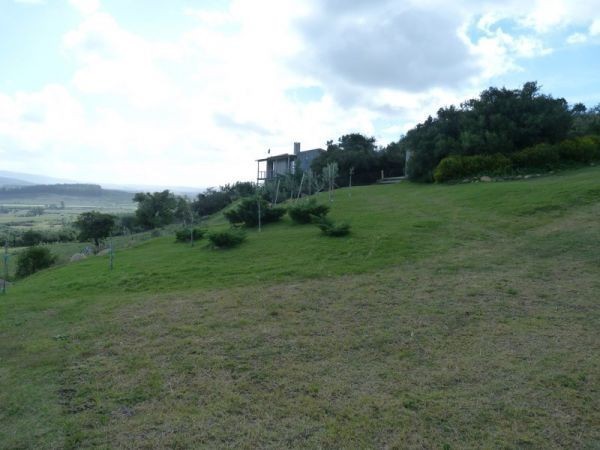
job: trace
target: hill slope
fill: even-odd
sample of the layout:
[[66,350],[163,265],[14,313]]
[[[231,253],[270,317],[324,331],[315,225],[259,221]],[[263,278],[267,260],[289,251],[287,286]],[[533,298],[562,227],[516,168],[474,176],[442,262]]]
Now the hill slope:
[[600,169],[592,168],[557,176],[517,182],[447,186],[403,184],[337,190],[331,216],[352,220],[353,235],[340,239],[322,238],[314,227],[280,223],[249,234],[248,242],[238,249],[223,252],[174,244],[171,238],[160,238],[116,255],[116,270],[108,272],[106,259],[97,258],[40,273],[16,285],[0,304],[0,442],[7,447],[132,446],[281,447],[594,447],[598,442],[599,365],[597,361],[600,284]]

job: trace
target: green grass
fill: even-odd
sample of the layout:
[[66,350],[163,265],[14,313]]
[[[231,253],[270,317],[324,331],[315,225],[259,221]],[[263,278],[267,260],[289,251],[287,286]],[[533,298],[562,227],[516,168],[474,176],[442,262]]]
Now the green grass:
[[[157,238],[117,253],[112,273],[106,258],[98,257],[44,271],[16,284],[0,302],[0,448],[140,447],[145,448],[233,447],[252,448],[596,448],[600,445],[599,315],[600,281],[600,169],[592,168],[526,181],[447,186],[402,184],[336,190],[331,217],[352,222],[351,235],[343,238],[325,238],[315,226],[293,225],[289,220],[249,232],[247,242],[233,250],[212,250],[201,241],[194,247],[174,243],[173,236]],[[224,227],[217,216],[208,223]]]

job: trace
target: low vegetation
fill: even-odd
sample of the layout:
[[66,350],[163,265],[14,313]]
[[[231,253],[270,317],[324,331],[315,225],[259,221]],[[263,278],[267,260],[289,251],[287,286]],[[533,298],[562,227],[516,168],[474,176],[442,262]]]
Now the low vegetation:
[[258,226],[259,223],[264,224],[276,222],[280,220],[286,212],[285,208],[270,205],[261,195],[242,199],[236,207],[225,212],[224,215],[232,225],[242,225],[250,228]]
[[19,279],[33,274],[43,269],[50,267],[56,260],[56,256],[52,254],[47,247],[33,246],[27,248],[19,253],[18,257],[18,261],[16,269],[16,275]]
[[208,238],[213,247],[222,249],[231,248],[235,247],[241,244],[246,238],[246,234],[243,230],[237,229],[231,229],[227,230],[221,230],[213,231],[208,234]]
[[326,217],[315,217],[315,222],[317,226],[321,231],[324,235],[334,237],[340,237],[348,235],[350,232],[351,225],[347,222],[336,222]]
[[289,215],[293,222],[300,224],[307,224],[312,222],[316,219],[318,220],[326,216],[330,209],[328,205],[324,203],[318,203],[314,197],[311,197],[310,199],[295,203],[289,206],[287,210]]
[[180,229],[175,231],[176,242],[181,243],[188,243],[191,241],[196,241],[200,240],[204,237],[206,233],[206,229],[198,228],[186,228],[184,229]]
[[600,161],[600,136],[592,135],[568,139],[554,145],[543,143],[506,155],[499,153],[488,155],[475,155],[471,156],[455,155],[444,158],[435,169],[434,178],[436,182],[443,182],[476,176],[486,175],[491,176],[503,176],[523,173],[540,172],[566,168],[575,165],[588,164],[595,161]]

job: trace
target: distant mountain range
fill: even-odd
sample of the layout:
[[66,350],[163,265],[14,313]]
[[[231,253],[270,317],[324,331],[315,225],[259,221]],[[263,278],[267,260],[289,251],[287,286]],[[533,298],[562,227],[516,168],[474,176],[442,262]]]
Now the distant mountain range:
[[5,187],[14,186],[22,186],[33,185],[33,183],[19,179],[12,178],[0,176],[0,187],[2,187],[7,186]]
[[[40,175],[0,170],[0,187],[21,186],[40,185],[63,184],[89,184],[83,182]],[[106,184],[102,184],[103,189],[118,190],[134,193],[144,191],[161,191],[167,189],[177,194],[184,194],[193,196],[207,189],[203,187],[164,186],[150,185],[107,184]]]
[[56,178],[47,176],[16,172],[6,171],[0,170],[0,186],[12,185],[13,186],[31,185],[40,184],[52,184],[77,183],[76,181],[72,180]]

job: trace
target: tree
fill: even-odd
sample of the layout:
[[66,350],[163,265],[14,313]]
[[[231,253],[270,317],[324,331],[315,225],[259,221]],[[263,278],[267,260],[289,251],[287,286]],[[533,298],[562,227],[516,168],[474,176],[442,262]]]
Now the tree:
[[358,133],[352,133],[341,136],[335,144],[331,141],[327,141],[327,151],[313,160],[311,167],[312,171],[318,174],[322,173],[326,166],[332,163],[337,163],[339,170],[337,183],[341,185],[347,185],[351,169],[354,169],[353,174],[353,180],[359,183],[366,183],[371,182],[377,179],[380,169],[375,137],[368,137]]
[[412,154],[407,173],[412,180],[431,181],[435,168],[443,158],[452,155],[491,155],[499,153],[508,154],[543,143],[554,144],[567,138],[573,124],[574,116],[582,114],[582,107],[577,107],[572,113],[564,99],[542,94],[536,82],[527,82],[519,89],[512,90],[492,87],[482,92],[479,97],[462,103],[459,108],[454,106],[439,109],[435,118],[430,117],[424,122],[407,132],[406,136],[400,140],[400,144]]
[[82,241],[93,240],[95,245],[98,246],[100,239],[103,239],[109,236],[115,225],[116,217],[112,215],[98,212],[97,210],[80,214],[74,223],[75,227],[79,230],[79,234],[78,238]]
[[161,192],[147,193],[139,193],[135,194],[133,201],[138,203],[138,207],[136,211],[136,216],[140,225],[147,229],[152,229],[167,225],[173,222],[175,215],[175,211],[177,208],[177,201],[176,196],[167,189]]

